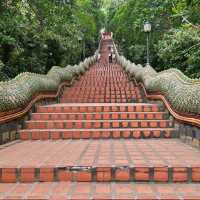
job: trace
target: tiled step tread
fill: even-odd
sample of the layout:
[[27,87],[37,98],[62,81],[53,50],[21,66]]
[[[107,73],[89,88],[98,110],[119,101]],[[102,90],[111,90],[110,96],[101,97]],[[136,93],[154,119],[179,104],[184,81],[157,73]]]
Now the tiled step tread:
[[123,102],[124,103],[143,102],[143,99],[138,98],[137,100],[135,99],[130,98],[128,99],[122,98],[124,99],[119,98],[115,98],[111,99],[110,98],[106,99],[102,98],[97,98],[93,97],[93,98],[66,98],[64,100],[62,99],[61,98],[60,103],[83,103],[87,102],[88,104],[88,102],[93,104],[94,103],[100,103],[104,102],[111,103],[119,103]]
[[66,99],[59,101],[62,103],[85,103],[83,102],[97,103],[108,102],[108,103],[112,102],[113,103],[128,102],[143,102],[143,99],[139,99],[135,100],[136,99],[132,100],[134,99],[98,99],[94,98],[90,99],[86,98],[88,99],[81,99],[73,98],[75,99],[68,98],[70,99]]
[[125,113],[120,113],[114,112],[116,113],[85,113],[65,113],[67,114],[63,113],[36,113],[32,114],[30,120],[36,121],[45,120],[51,121],[51,120],[55,121],[60,120],[88,120],[86,121],[93,120],[109,120],[107,119],[114,120],[164,120],[169,119],[169,114],[165,112],[161,112],[143,113],[131,113],[123,112]]
[[70,129],[68,128],[73,129],[71,128],[77,129],[88,128],[86,129],[105,128],[162,128],[173,127],[174,124],[172,120],[88,120],[54,120],[50,121],[50,120],[43,121],[45,120],[41,120],[39,121],[27,121],[26,124],[26,128],[29,129],[51,129],[49,128],[56,129],[65,129],[63,128]]
[[128,139],[133,138],[133,139],[158,138],[176,138],[178,137],[178,133],[176,129],[174,128],[164,128],[166,129],[160,128],[151,129],[149,128],[128,129],[124,129],[118,128],[120,129],[67,129],[69,130],[63,129],[27,129],[19,131],[21,140],[46,140],[50,139],[54,140],[63,139],[90,139],[88,138],[95,139],[106,139],[113,138],[117,139],[124,138]]
[[[53,113],[55,112],[49,113],[40,113],[36,112],[38,113],[32,113],[32,115],[48,115],[46,114],[51,115],[63,115],[61,114],[69,115],[73,114],[78,115],[86,115],[91,114],[90,112],[86,112],[84,113],[80,112],[74,113],[75,112],[67,113]],[[106,112],[94,112],[92,113],[93,115],[98,114],[102,114],[100,115],[107,114],[120,114],[118,115],[123,114],[144,114],[144,112],[120,112],[121,111],[117,112],[113,111],[114,112],[108,112],[104,111]],[[168,112],[161,111],[155,112],[149,111],[148,114],[168,114]]]
[[86,98],[91,99],[133,99],[137,97],[140,98],[142,97],[138,95],[133,94],[135,95],[106,95],[108,96],[104,95],[87,95],[80,97],[80,95],[76,94],[78,95],[73,95],[65,97],[66,96],[62,96],[63,101],[65,99],[71,99],[75,98],[80,99],[88,99]]
[[[77,92],[77,88],[79,90],[84,94],[83,92],[84,88],[86,91],[92,91],[93,93],[97,93],[97,91],[103,91],[109,93],[111,92],[109,91],[117,92],[126,93],[127,91],[132,93],[138,91],[138,88],[131,83],[132,82],[124,81],[123,79],[117,82],[110,84],[108,84],[108,81],[103,79],[109,78],[111,77],[106,77],[105,75],[102,80],[99,80],[99,79],[96,81],[91,81],[83,80],[85,81],[80,80],[73,85],[73,90],[70,89],[72,88],[67,88],[69,89],[65,91],[69,91],[71,92],[73,91]],[[84,76],[86,77],[82,76],[87,79],[90,77]],[[95,75],[93,78],[94,79],[96,79]],[[125,78],[127,77],[122,77]],[[120,82],[121,81],[123,82]],[[100,86],[102,87],[99,87]]]
[[95,200],[99,199],[110,200],[110,199],[125,200],[131,199],[132,200],[168,200],[181,200],[186,199],[195,200],[200,199],[200,184],[164,184],[128,183],[83,183],[57,182],[52,183],[22,183],[0,184],[0,199],[16,199],[47,200],[65,200],[70,199],[75,200],[82,199],[91,199]]
[[65,106],[70,107],[74,106],[79,107],[85,106],[90,107],[94,107],[98,106],[102,107],[107,106],[133,106],[131,107],[138,106],[153,106],[158,104],[142,103],[93,103],[95,104],[87,103],[78,103],[80,104],[74,103],[64,103],[62,104],[55,104],[40,106],[41,107],[61,107]]
[[[119,122],[172,122],[172,120],[165,119],[159,120],[161,119],[144,119],[140,120],[136,119],[132,120],[134,119],[128,120],[130,119],[122,120],[124,119],[120,119],[118,120],[117,120]],[[116,121],[116,120],[111,119],[107,119],[95,120],[92,119],[88,121],[92,122],[96,123],[94,122],[116,122]],[[85,120],[55,120],[57,122],[71,122],[69,121],[74,122],[87,122],[88,120],[83,119]],[[48,123],[52,121],[47,120],[30,120],[25,123],[33,122],[36,123],[40,122],[44,122]],[[53,121],[54,123],[54,119]]]
[[141,96],[136,94],[137,93],[121,94],[104,93],[96,94],[94,93],[92,94],[88,92],[86,94],[84,90],[83,96],[80,97],[80,93],[76,92],[77,93],[73,92],[70,92],[71,93],[69,97],[69,92],[65,94],[61,97],[64,99],[65,98],[74,98],[74,97],[83,99],[84,98],[107,98],[116,99],[114,98],[122,99],[126,99],[140,97],[141,99]]
[[55,104],[47,106],[38,106],[37,108],[37,112],[40,113],[73,113],[84,113],[109,112],[146,112],[144,113],[153,112],[157,112],[164,111],[164,108],[159,106],[156,104],[110,104],[103,104],[103,105],[99,103],[99,104],[94,103],[88,104],[87,102],[86,106],[83,102],[82,104],[77,103],[69,104],[71,103],[67,104]]
[[98,88],[99,86],[95,87],[90,87],[89,84],[84,87],[79,86],[73,87],[73,90],[67,90],[63,92],[64,96],[72,95],[77,96],[79,91],[82,96],[83,94],[82,98],[83,97],[87,95],[114,95],[126,96],[133,95],[139,95],[139,94],[135,89],[134,87],[131,88],[121,87],[118,89],[112,89],[110,85],[107,92],[106,88],[102,85],[99,87],[103,88],[101,89]]
[[191,147],[175,139],[168,139],[164,140],[160,139],[142,140],[116,140],[111,139],[107,140],[71,140],[65,141],[61,140],[57,141],[28,141],[15,144],[0,151],[1,182],[24,181],[72,181],[139,181],[157,181],[166,182],[170,181],[179,182],[200,182],[200,165],[199,150]]
[[[80,80],[73,85],[73,88],[79,88],[83,89],[87,88],[88,89],[92,89],[94,91],[99,90],[103,90],[108,88],[109,89],[118,90],[122,88],[125,89],[131,89],[131,92],[133,88],[134,89],[138,90],[138,87],[133,84],[133,82],[128,82],[130,81],[126,80],[123,79],[127,77],[122,77],[121,80],[117,81],[114,81],[110,84],[108,84],[108,81],[104,79],[108,78],[112,78],[112,77],[104,75],[102,78],[103,79],[99,79],[95,76],[89,77],[86,75],[85,77],[83,76],[82,75],[82,80]],[[93,81],[87,81],[89,80],[86,80],[91,78],[95,80]],[[84,80],[83,77],[85,78],[86,77],[88,78]],[[100,86],[105,86],[103,87],[98,87]],[[93,85],[90,84],[93,83]],[[70,88],[67,89],[70,90]],[[115,76],[114,78],[116,78]],[[103,85],[100,85],[101,84]]]
[[[117,122],[121,123],[124,122],[139,122],[137,123],[142,122],[167,122],[165,123],[173,122],[172,120],[164,119],[139,119],[141,120],[137,119],[118,119]],[[28,123],[37,123],[41,122],[46,123],[57,122],[55,123],[59,122],[63,123],[70,122],[84,122],[82,123],[88,122],[88,120],[83,119],[81,120],[72,120],[70,119],[64,120],[58,119],[60,120],[51,120],[53,121],[45,120],[30,120],[25,122]],[[93,123],[98,122],[108,122],[113,123],[111,122],[115,122],[117,121],[113,119],[98,119],[100,120],[94,119],[90,119],[89,122]]]
[[38,129],[40,130],[36,129],[24,129],[19,131],[19,132],[34,131],[42,132],[45,131],[62,131],[60,132],[64,131],[68,132],[73,131],[103,131],[101,132],[108,131],[151,131],[158,130],[162,131],[173,130],[178,130],[174,128],[160,128],[156,127],[158,128],[109,128],[111,129],[107,128],[103,128],[87,129],[88,128],[80,129]]
[[142,112],[99,112],[95,112],[93,113],[32,113],[31,118],[31,120],[71,120],[69,119],[74,120],[100,120],[104,119],[117,120],[122,119],[120,120],[127,119],[167,119],[169,116],[170,115],[166,112],[150,112],[146,113]]

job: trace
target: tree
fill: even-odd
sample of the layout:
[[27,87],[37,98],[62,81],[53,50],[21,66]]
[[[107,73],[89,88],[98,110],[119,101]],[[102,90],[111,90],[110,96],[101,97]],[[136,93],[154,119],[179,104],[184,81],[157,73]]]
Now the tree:
[[[112,6],[116,3],[114,2],[110,4],[108,18],[108,29],[114,32],[114,36],[117,43],[118,43],[126,57],[134,62],[138,63],[145,64],[146,60],[146,54],[145,50],[146,46],[146,37],[143,31],[143,25],[146,20],[150,21],[152,24],[151,43],[150,47],[151,53],[151,64],[158,70],[163,70],[172,66],[171,60],[173,60],[173,66],[179,66],[180,69],[192,77],[199,76],[198,70],[190,70],[196,68],[200,63],[198,58],[194,59],[198,53],[193,47],[187,62],[179,62],[185,60],[182,53],[179,57],[179,61],[173,58],[179,53],[192,47],[193,43],[191,42],[185,43],[185,41],[179,39],[180,35],[175,33],[174,30],[181,32],[183,36],[188,35],[190,31],[199,37],[199,32],[200,28],[199,24],[200,16],[200,0],[139,0],[141,1],[133,0],[127,0],[118,6]],[[180,49],[175,51],[171,54],[162,49],[166,47],[165,42],[169,37],[171,41],[178,41]],[[173,48],[170,41],[167,48],[170,52]],[[166,63],[167,59],[169,63]],[[174,47],[175,49],[176,43]]]
[[70,64],[78,63],[83,56],[83,52],[86,52],[86,56],[92,55],[97,47],[98,35],[100,29],[102,25],[101,21],[104,16],[101,10],[101,5],[100,1],[90,0],[83,1],[81,0],[18,0],[12,1],[2,0],[0,3],[0,60],[3,64],[1,71],[3,71],[11,78],[22,72],[27,71],[39,73],[45,73],[54,65],[59,65],[63,66]]

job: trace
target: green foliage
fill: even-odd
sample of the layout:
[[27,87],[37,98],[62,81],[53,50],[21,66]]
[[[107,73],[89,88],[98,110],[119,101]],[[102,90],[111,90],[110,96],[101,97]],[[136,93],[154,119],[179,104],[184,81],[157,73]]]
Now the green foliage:
[[169,66],[174,68],[178,68],[179,69],[186,74],[191,76],[192,77],[200,77],[200,72],[199,68],[200,64],[200,32],[196,30],[190,28],[190,29],[186,28],[188,29],[174,30],[169,33],[165,34],[162,40],[160,40],[157,46],[158,54],[159,59],[160,59],[163,64],[159,66],[159,70],[167,69]]
[[101,1],[89,0],[84,1],[80,0],[72,0],[68,1],[58,0],[18,0],[12,1],[2,0],[0,3],[0,60],[3,62],[4,66],[2,70],[8,77],[12,78],[21,72],[25,72],[46,73],[54,65],[59,65],[64,66],[67,64],[74,64],[88,56],[92,55],[97,47],[98,38],[98,34],[101,27],[101,21],[104,16],[101,10]]
[[[151,64],[158,70],[167,69],[171,67],[175,67],[181,70],[191,77],[199,77],[200,71],[199,48],[191,48],[199,41],[200,33],[200,27],[199,23],[200,19],[200,0],[139,0],[127,0],[120,3],[113,0],[109,7],[107,28],[113,32],[116,41],[122,50],[122,51],[127,58],[137,63],[145,64],[146,60],[146,36],[143,30],[143,25],[146,20],[150,21],[152,25],[152,31],[150,35],[151,42],[150,46],[151,58]],[[187,53],[183,52],[189,50]]]
[[187,4],[187,5],[191,5],[200,4],[200,1],[198,0],[186,0]]

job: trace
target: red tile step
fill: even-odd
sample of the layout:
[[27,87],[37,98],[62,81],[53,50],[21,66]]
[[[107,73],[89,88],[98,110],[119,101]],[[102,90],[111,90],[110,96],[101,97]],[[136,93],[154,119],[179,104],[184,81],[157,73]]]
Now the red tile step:
[[129,81],[127,74],[123,70],[120,65],[116,64],[98,63],[96,64],[88,71],[76,82],[75,82],[73,86],[65,89],[61,98],[61,103],[67,102],[89,102],[93,103],[98,102],[107,102],[107,103],[111,102],[122,103],[135,101],[133,102],[143,102],[140,90],[133,82]]
[[88,103],[67,103],[65,104],[56,104],[44,106],[38,106],[36,112],[39,113],[93,113],[98,112],[96,113],[103,112],[157,112],[165,110],[157,104],[137,103],[92,103],[94,104]]
[[27,129],[19,131],[21,140],[46,140],[53,139],[51,140],[68,139],[107,139],[112,138],[117,139],[122,138],[127,139],[134,138],[132,139],[159,138],[177,138],[178,136],[177,130],[173,128],[148,128],[126,129],[121,128],[117,129],[67,129],[34,129]]
[[87,102],[92,103],[105,103],[103,102],[110,103],[126,103],[137,102],[141,103],[144,101],[141,99],[137,99],[137,101],[132,99],[133,98],[125,99],[127,98],[120,99],[122,98],[111,98],[113,99],[109,98],[107,99],[103,98],[99,99],[95,98],[72,98],[70,97],[68,98],[63,99],[65,100],[61,99],[60,102],[63,103],[89,103]]
[[27,129],[80,129],[87,128],[85,129],[105,128],[109,129],[114,128],[170,128],[174,125],[172,120],[88,120],[62,120],[48,121],[50,120],[42,121],[35,121],[31,120],[26,122],[25,125]]
[[150,183],[152,184],[140,183],[98,183],[99,182],[91,183],[84,183],[58,182],[50,183],[22,183],[0,184],[0,199],[5,200],[11,199],[14,200],[20,200],[24,199],[29,200],[66,200],[70,199],[73,200],[77,200],[90,199],[95,200],[99,199],[110,200],[110,199],[125,200],[131,199],[132,200],[179,200],[200,200],[200,184],[159,184]]
[[164,183],[173,182],[181,183],[188,182],[200,182],[200,163],[199,150],[191,147],[183,143],[176,139],[140,140],[111,140],[70,140],[66,141],[62,140],[54,141],[28,141],[14,144],[0,151],[0,182],[4,183],[21,182],[48,182],[61,181],[84,182],[103,182],[118,181],[125,182],[129,181],[140,182],[160,182]]
[[[84,88],[74,88],[74,90],[70,90],[69,92],[65,91],[61,99],[61,103],[68,102],[93,102],[103,102],[124,103],[133,101],[138,102],[143,102],[141,95],[134,91],[127,90],[126,88],[122,88],[120,92],[120,90],[115,91],[113,90],[107,92],[105,91],[100,91],[96,88],[93,89],[95,90],[88,90]],[[100,86],[98,87],[102,87],[104,86]]]
[[[75,87],[76,83],[71,87],[66,89],[63,93],[64,94],[62,95],[67,97],[69,94],[75,96],[79,94],[84,95],[104,95],[102,94],[109,95],[114,95],[114,96],[118,95],[123,96],[136,95],[140,95],[140,91],[134,86],[129,86],[130,84],[129,82],[127,87],[127,85],[121,85],[116,87],[108,86],[107,87],[107,83],[103,84],[101,81],[98,85],[95,85],[95,83],[88,83],[88,85],[84,85],[84,83],[79,80],[80,84],[79,85],[81,86],[76,86]],[[71,89],[72,87],[73,89],[73,90]],[[118,83],[121,84],[123,83]]]
[[46,120],[55,120],[53,121],[60,120],[109,120],[107,119],[114,120],[155,120],[155,119],[159,120],[168,119],[169,115],[167,112],[121,112],[94,112],[92,113],[32,113],[31,118],[31,120],[35,121]]

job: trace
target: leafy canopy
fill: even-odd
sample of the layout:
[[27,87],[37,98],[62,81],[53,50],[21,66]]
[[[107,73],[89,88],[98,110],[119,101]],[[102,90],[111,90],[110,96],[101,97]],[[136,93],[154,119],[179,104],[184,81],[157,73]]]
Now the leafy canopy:
[[45,73],[54,65],[59,65],[64,66],[68,64],[73,64],[78,62],[87,56],[93,54],[98,44],[98,37],[99,31],[102,25],[104,14],[101,10],[101,0],[29,0],[10,0],[12,1],[2,0],[0,3],[0,63],[4,66],[0,68],[0,79],[1,81],[1,77],[9,77],[11,78],[22,72],[26,71],[40,73]]

